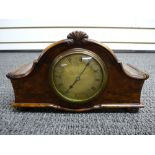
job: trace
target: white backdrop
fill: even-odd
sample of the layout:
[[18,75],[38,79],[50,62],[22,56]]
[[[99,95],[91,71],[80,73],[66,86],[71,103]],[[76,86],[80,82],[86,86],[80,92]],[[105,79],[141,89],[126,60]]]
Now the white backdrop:
[[155,12],[154,5],[153,1],[149,0],[145,1],[133,0],[119,0],[115,1],[109,0],[90,0],[92,1],[80,0],[77,1],[73,0],[66,0],[62,1],[58,0],[53,1],[51,0],[37,1],[31,0],[23,1],[15,0],[13,1],[5,0],[1,2],[0,17],[0,50],[15,49],[42,49],[51,43],[63,39],[65,39],[68,33],[75,30],[80,30],[84,31],[88,34],[90,38],[103,42],[113,49],[140,50],[155,50]]

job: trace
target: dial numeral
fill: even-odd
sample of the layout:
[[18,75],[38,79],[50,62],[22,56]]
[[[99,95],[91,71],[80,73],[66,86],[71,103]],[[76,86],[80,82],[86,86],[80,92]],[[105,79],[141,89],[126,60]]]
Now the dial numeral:
[[61,79],[61,75],[57,74],[56,73],[55,77]]
[[101,79],[96,78],[98,79],[96,79],[94,80],[99,82],[100,80]]
[[71,62],[72,61],[70,57],[68,57],[67,60],[70,64]]
[[92,86],[91,89],[91,90],[96,91],[96,87]]
[[80,56],[79,61],[82,62],[82,57],[81,58]]
[[95,68],[95,70],[93,67],[93,70],[95,73],[99,71],[99,70]]

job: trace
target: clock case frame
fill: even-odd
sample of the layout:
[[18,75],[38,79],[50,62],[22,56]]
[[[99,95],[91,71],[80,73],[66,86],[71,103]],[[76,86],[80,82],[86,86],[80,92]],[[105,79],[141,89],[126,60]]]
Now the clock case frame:
[[[149,78],[148,74],[128,64],[125,64],[119,61],[114,54],[114,52],[106,46],[100,43],[90,39],[88,39],[88,35],[85,33],[80,31],[76,31],[69,34],[66,39],[62,40],[50,45],[42,51],[41,55],[36,59],[33,63],[21,66],[20,68],[6,75],[11,81],[14,91],[15,96],[15,100],[12,104],[13,107],[18,108],[52,108],[60,110],[72,111],[77,112],[92,110],[96,109],[113,108],[117,108],[137,109],[144,107],[143,103],[140,101],[141,93],[142,88],[145,80]],[[73,49],[74,48],[80,48],[94,52],[97,55],[102,59],[107,69],[108,75],[107,83],[105,88],[100,93],[97,97],[90,101],[85,103],[73,103],[62,100],[55,92],[51,87],[49,80],[49,72],[51,68],[51,65],[56,57],[66,51]]]

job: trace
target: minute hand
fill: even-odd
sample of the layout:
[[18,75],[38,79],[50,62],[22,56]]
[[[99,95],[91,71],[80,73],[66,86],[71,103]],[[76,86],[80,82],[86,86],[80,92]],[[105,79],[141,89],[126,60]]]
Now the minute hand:
[[83,74],[87,67],[90,63],[90,60],[85,66],[84,68],[79,75],[79,76],[76,77],[79,78],[79,81],[82,74]]

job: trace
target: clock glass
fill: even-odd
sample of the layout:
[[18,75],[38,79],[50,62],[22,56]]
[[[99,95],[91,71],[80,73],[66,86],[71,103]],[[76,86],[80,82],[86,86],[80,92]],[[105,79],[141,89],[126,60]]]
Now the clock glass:
[[92,52],[84,49],[74,49],[67,51],[60,55],[56,57],[51,66],[52,66],[50,70],[50,81],[51,85],[59,97],[67,101],[77,103],[86,102],[92,99],[98,95],[104,88],[106,84],[107,80],[107,75],[106,68],[104,63],[99,56]]

